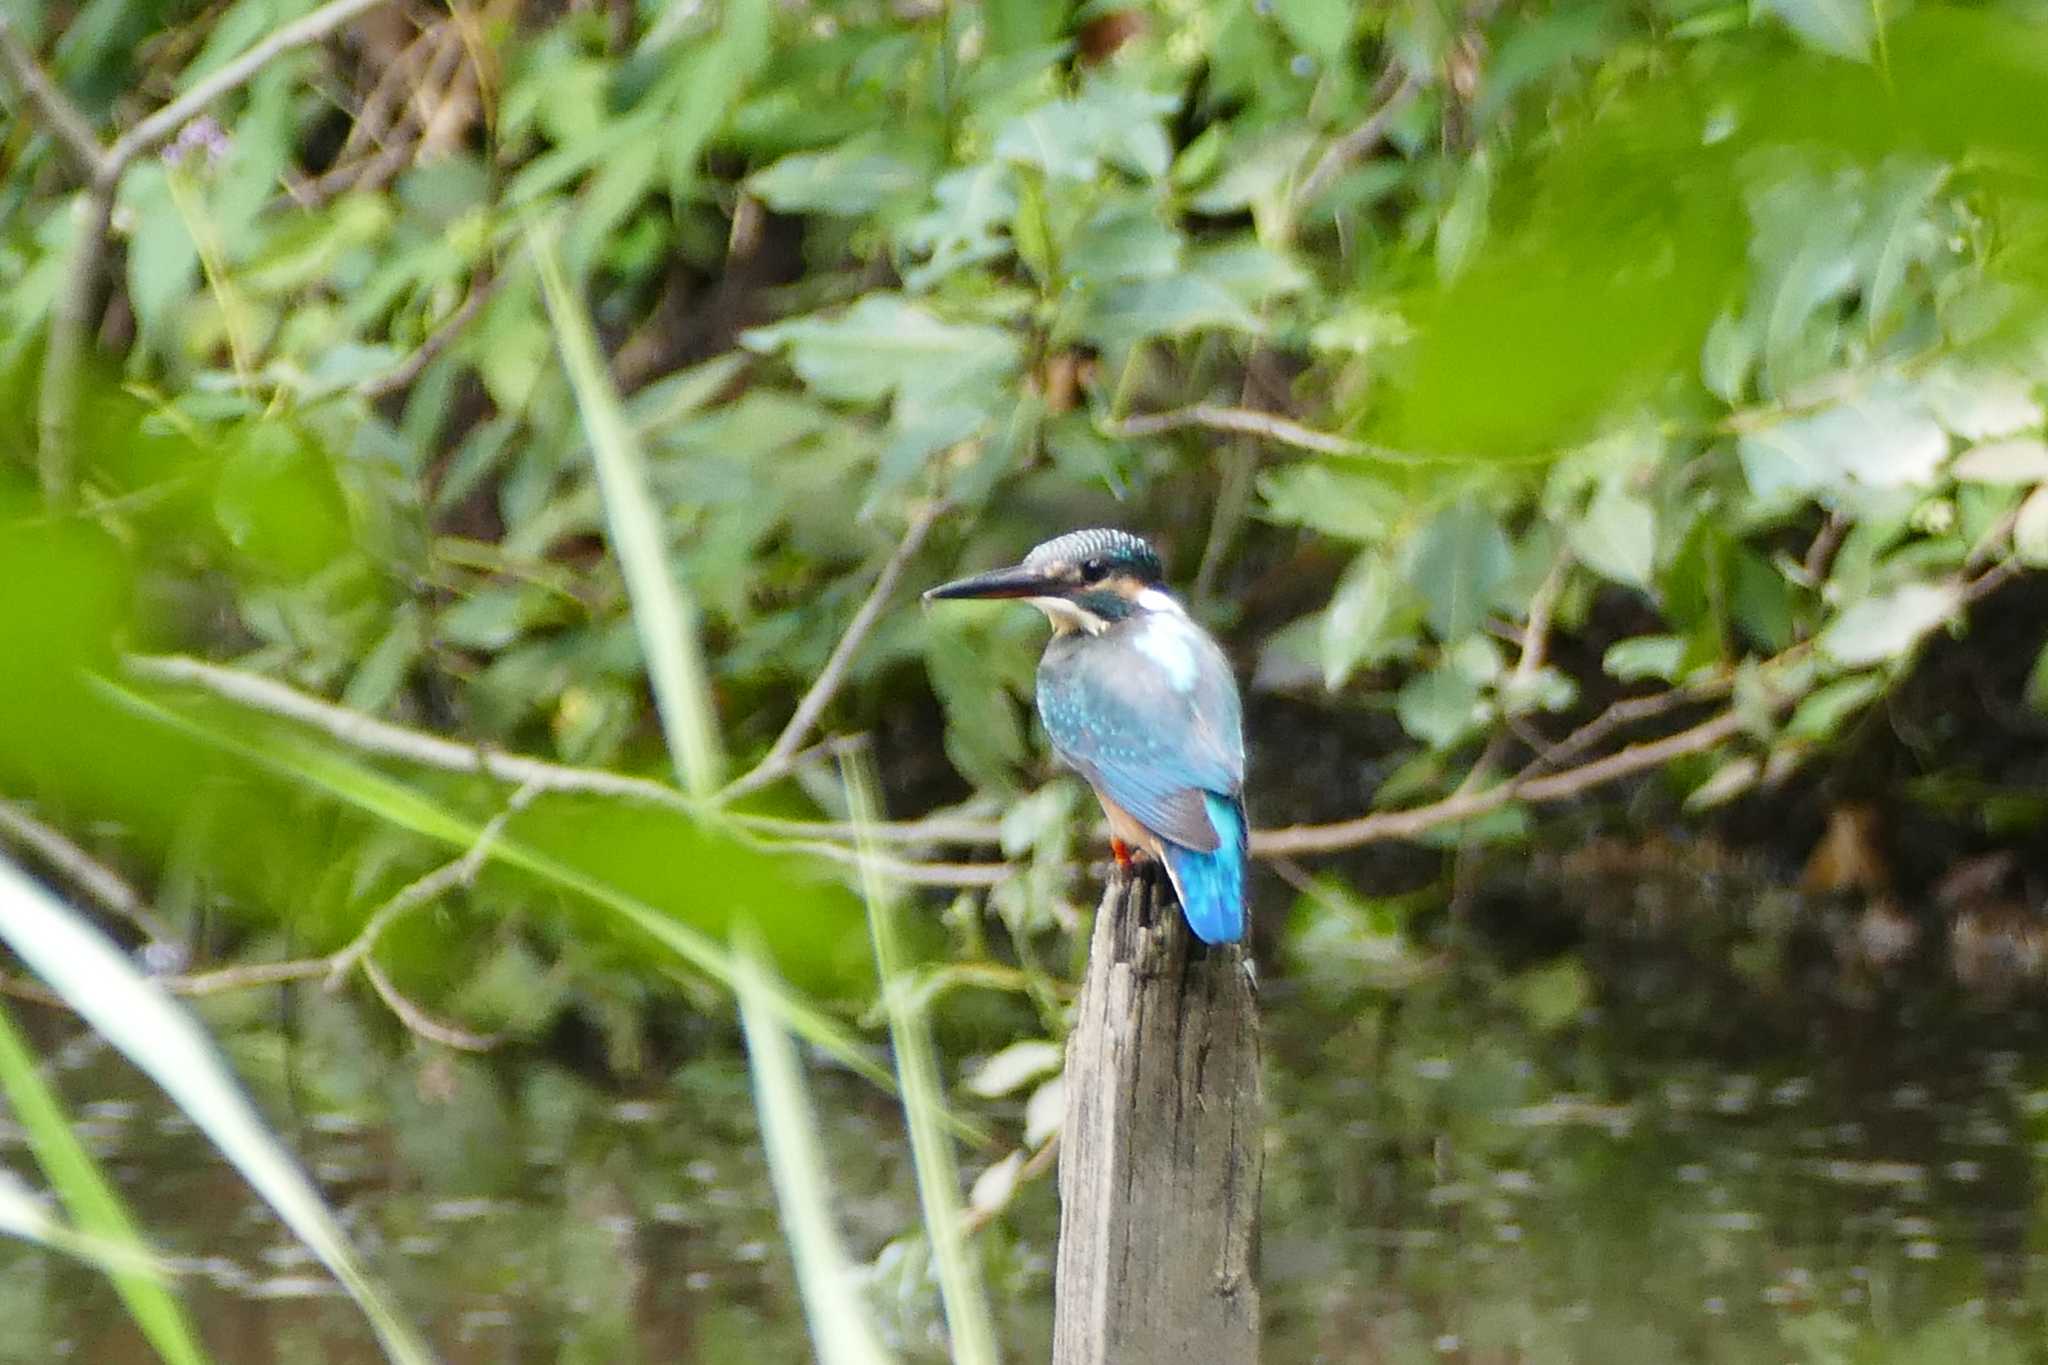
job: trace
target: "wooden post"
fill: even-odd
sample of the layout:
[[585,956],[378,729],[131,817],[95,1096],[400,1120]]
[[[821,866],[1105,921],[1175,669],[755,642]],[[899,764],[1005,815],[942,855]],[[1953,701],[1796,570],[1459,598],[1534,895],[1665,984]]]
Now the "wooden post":
[[1242,947],[1210,948],[1193,939],[1163,878],[1113,878],[1098,911],[1076,1029],[1068,1042],[1059,1171],[1060,1211],[1053,1365],[1252,1365],[1258,1358],[1260,1301],[1255,1279],[1262,1156],[1261,1048],[1255,996]]

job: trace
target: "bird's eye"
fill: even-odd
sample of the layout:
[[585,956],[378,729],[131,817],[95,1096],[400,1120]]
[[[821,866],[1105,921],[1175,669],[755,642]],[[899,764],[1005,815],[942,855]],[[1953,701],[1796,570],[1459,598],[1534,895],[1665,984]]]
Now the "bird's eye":
[[1101,578],[1108,572],[1109,566],[1107,561],[1100,557],[1092,557],[1082,562],[1081,569],[1084,577],[1091,580]]

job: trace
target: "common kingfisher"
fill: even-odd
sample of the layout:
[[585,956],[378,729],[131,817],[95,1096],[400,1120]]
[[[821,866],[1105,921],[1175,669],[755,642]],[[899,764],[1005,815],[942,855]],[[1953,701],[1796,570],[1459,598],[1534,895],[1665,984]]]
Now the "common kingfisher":
[[1213,945],[1238,941],[1244,936],[1248,828],[1242,796],[1245,759],[1241,703],[1230,665],[1218,645],[1164,588],[1161,561],[1147,541],[1119,529],[1076,530],[1036,546],[1019,564],[936,586],[925,599],[1022,598],[1045,613],[1054,631],[1037,670],[1036,707],[1057,755],[1089,781],[1108,818],[1116,861],[1128,870],[1135,851],[1163,864],[1195,937]]

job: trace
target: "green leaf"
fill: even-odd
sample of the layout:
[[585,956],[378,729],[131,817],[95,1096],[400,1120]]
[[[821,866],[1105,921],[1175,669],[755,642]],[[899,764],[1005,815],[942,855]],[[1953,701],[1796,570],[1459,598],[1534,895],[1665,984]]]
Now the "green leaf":
[[1445,508],[1415,542],[1408,568],[1407,578],[1425,602],[1427,620],[1438,638],[1449,643],[1479,628],[1498,588],[1513,569],[1512,549],[1498,521],[1474,501],[1465,500]]
[[1952,471],[1958,480],[1994,484],[2037,484],[2048,480],[2048,443],[2037,437],[2013,437],[1979,444],[1966,451],[1953,462]]
[[1155,337],[1181,337],[1197,331],[1215,329],[1257,335],[1263,330],[1258,318],[1238,298],[1212,279],[1189,273],[1127,282],[1102,290],[1087,310],[1082,326],[1084,333],[1112,350]]
[[1822,52],[1859,61],[1869,61],[1877,30],[1876,10],[1872,0],[1753,0],[1756,13],[1775,16],[1810,46]]
[[1952,583],[1912,583],[1881,596],[1853,603],[1823,630],[1817,641],[1820,650],[1840,666],[1859,667],[1898,659],[1909,653],[1928,632],[1952,619],[1961,607],[1960,590]]
[[1607,674],[1624,683],[1654,679],[1670,682],[1676,681],[1683,666],[1685,654],[1685,640],[1675,635],[1646,635],[1618,641],[1607,649],[1601,665]]
[[878,148],[876,137],[863,137],[824,151],[797,153],[782,158],[748,178],[748,187],[773,208],[784,213],[817,213],[849,217],[870,214],[893,199],[916,192],[924,182],[924,170],[920,165]]
[[1017,339],[1006,331],[982,325],[950,323],[896,294],[875,292],[838,315],[801,317],[744,333],[741,341],[751,349],[764,352],[786,351],[797,374],[820,395],[846,402],[873,403],[903,392],[940,398],[997,389],[1013,376],[1022,359]]
[[1447,748],[1473,733],[1491,717],[1480,688],[1464,671],[1452,666],[1444,665],[1415,677],[1403,686],[1396,699],[1396,715],[1406,732],[1437,749]]
[[982,1062],[963,1082],[963,1088],[979,1097],[993,1099],[1009,1095],[1023,1086],[1059,1070],[1063,1062],[1063,1052],[1059,1044],[1046,1039],[1028,1039],[1011,1044]]
[[1274,523],[1300,525],[1332,536],[1367,544],[1378,544],[1389,538],[1407,506],[1402,494],[1383,479],[1326,463],[1302,461],[1264,473],[1259,478],[1259,491],[1264,501],[1263,516]]
[[2014,551],[2020,562],[2032,568],[2048,567],[2048,484],[2034,490],[2021,505],[2012,532]]
[[1752,492],[1767,500],[1784,494],[1852,493],[1858,490],[1927,486],[1933,483],[1948,452],[1948,436],[1917,395],[1895,381],[1875,385],[1814,415],[1787,419],[1742,436],[1737,449]]
[[1883,693],[1885,681],[1881,674],[1873,672],[1842,679],[1823,686],[1802,700],[1786,723],[1785,732],[1788,736],[1820,742],[1833,738],[1842,724]]
[[1455,279],[1462,271],[1485,236],[1493,181],[1490,158],[1482,149],[1468,161],[1460,174],[1456,189],[1439,225],[1436,246],[1436,261],[1439,278],[1445,281]]
[[1360,664],[1377,660],[1385,643],[1386,632],[1394,617],[1395,602],[1403,587],[1383,554],[1369,550],[1356,558],[1341,580],[1322,618],[1320,650],[1325,688],[1332,691],[1341,688]]
[[1292,40],[1327,66],[1341,61],[1348,47],[1350,34],[1359,12],[1352,0],[1272,0],[1272,14]]
[[1567,525],[1567,541],[1578,558],[1603,576],[1630,587],[1648,589],[1655,566],[1656,546],[1656,519],[1650,503],[1611,482],[1603,486],[1583,516]]

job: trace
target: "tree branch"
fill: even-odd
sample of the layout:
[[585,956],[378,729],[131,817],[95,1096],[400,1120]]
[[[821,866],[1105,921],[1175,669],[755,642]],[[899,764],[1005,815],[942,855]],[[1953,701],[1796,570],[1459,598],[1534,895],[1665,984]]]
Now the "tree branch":
[[131,922],[154,942],[173,943],[177,937],[151,912],[142,896],[127,882],[60,831],[33,817],[24,807],[12,801],[0,800],[0,831],[30,851],[107,912]]
[[1412,75],[1400,74],[1391,66],[1382,76],[1374,93],[1382,101],[1363,122],[1331,142],[1290,198],[1290,216],[1297,219],[1336,178],[1383,140],[1388,124],[1420,90],[1419,84]]
[[1108,425],[1108,434],[1122,438],[1142,437],[1188,427],[1200,427],[1253,436],[1320,454],[1347,457],[1361,457],[1381,453],[1373,446],[1316,430],[1278,415],[1242,408],[1199,404],[1160,413],[1134,415]]
[[274,60],[294,49],[321,41],[345,24],[382,4],[387,0],[334,0],[276,31],[192,86],[189,90],[136,124],[115,140],[107,155],[116,176],[134,159],[168,141],[215,100],[254,79]]
[[365,380],[357,386],[357,394],[368,400],[377,400],[409,387],[427,366],[462,333],[496,292],[501,282],[501,276],[486,275],[472,284],[461,304],[423,340],[421,344],[392,368]]
[[1491,813],[1514,801],[1544,803],[1567,799],[1608,783],[1662,766],[1673,759],[1705,751],[1741,732],[1744,722],[1730,709],[1677,734],[1631,746],[1578,767],[1545,776],[1520,776],[1477,792],[1461,792],[1434,803],[1404,810],[1373,813],[1348,821],[1322,825],[1305,825],[1255,832],[1251,841],[1252,852],[1262,858],[1343,850],[1370,843],[1413,838],[1444,825],[1470,820]]
[[794,765],[791,761],[838,689],[852,661],[883,610],[907,566],[924,543],[934,524],[950,507],[945,499],[936,499],[912,517],[896,549],[882,567],[870,591],[835,646],[815,681],[796,707],[792,717],[760,763],[717,794],[720,802],[729,801],[778,780]]
[[5,16],[0,16],[0,66],[73,162],[80,176],[89,183],[101,179],[110,158],[83,113],[46,73]]

